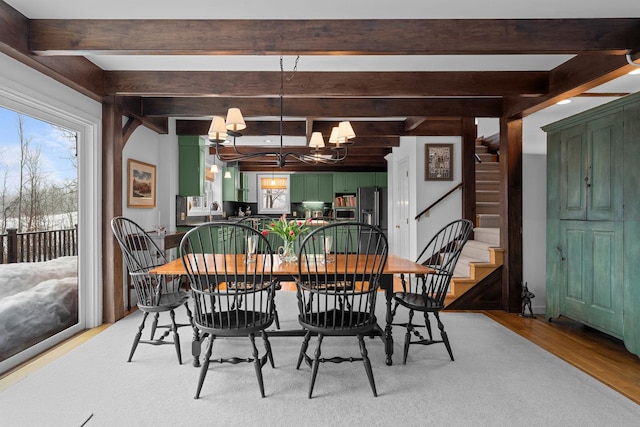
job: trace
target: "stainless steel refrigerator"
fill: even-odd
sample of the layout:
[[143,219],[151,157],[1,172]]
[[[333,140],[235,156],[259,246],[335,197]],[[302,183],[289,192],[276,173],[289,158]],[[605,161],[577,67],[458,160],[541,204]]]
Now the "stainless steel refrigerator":
[[388,238],[387,225],[388,221],[387,208],[387,188],[371,187],[364,187],[362,188],[358,188],[357,196],[358,216],[358,221],[376,226],[382,230]]

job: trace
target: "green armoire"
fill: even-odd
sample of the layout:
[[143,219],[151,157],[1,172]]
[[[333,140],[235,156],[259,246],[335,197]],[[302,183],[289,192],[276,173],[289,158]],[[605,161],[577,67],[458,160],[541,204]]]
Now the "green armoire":
[[640,92],[548,125],[543,128],[547,135],[547,175],[546,316],[550,320],[562,315],[571,318],[623,340],[628,350],[640,356]]

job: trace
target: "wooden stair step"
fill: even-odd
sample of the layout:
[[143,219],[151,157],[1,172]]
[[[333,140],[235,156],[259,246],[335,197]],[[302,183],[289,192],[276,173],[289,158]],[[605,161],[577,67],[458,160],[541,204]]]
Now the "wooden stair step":
[[476,180],[476,191],[500,191],[500,183],[499,181],[491,180],[488,181],[484,180]]
[[475,176],[477,181],[499,181],[500,173],[499,175],[499,170],[476,170]]
[[500,167],[499,163],[495,162],[484,162],[482,163],[476,163],[476,172],[481,171],[499,171],[499,167]]
[[498,157],[496,154],[488,153],[486,150],[486,146],[484,152],[478,152],[476,149],[476,153],[482,162],[482,163],[489,162],[498,162]]
[[479,202],[499,202],[500,200],[500,191],[496,190],[476,190],[476,201]]
[[461,257],[471,258],[475,261],[482,262],[489,262],[490,258],[489,257],[489,244],[485,242],[473,240],[469,240],[464,247],[461,254]]
[[500,229],[496,227],[475,227],[474,230],[474,240],[484,242],[492,246],[500,246]]
[[476,202],[476,214],[494,214],[499,215],[501,211],[501,206],[499,202]]
[[476,227],[499,228],[500,226],[500,214],[476,214]]

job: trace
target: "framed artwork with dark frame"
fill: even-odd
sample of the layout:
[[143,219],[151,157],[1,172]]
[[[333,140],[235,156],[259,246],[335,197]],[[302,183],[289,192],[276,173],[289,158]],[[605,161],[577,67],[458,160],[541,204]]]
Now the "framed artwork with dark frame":
[[425,144],[425,181],[453,181],[453,144]]
[[128,167],[127,206],[131,208],[152,208],[156,207],[156,166],[133,159],[128,159]]

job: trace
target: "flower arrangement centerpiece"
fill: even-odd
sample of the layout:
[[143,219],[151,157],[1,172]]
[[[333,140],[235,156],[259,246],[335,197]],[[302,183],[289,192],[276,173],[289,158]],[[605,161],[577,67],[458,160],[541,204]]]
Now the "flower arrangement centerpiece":
[[286,214],[283,214],[279,219],[268,224],[267,229],[262,231],[262,235],[266,236],[271,233],[278,235],[283,241],[283,246],[278,247],[277,251],[281,260],[285,262],[294,262],[298,260],[294,250],[293,243],[298,237],[309,232],[309,225],[311,222],[311,218],[304,220],[299,220],[295,219],[287,220]]

